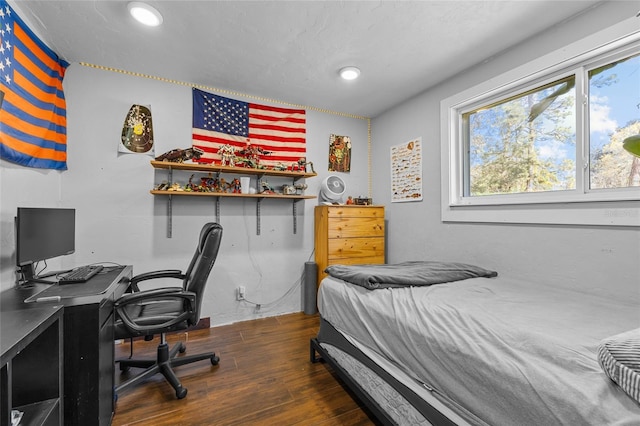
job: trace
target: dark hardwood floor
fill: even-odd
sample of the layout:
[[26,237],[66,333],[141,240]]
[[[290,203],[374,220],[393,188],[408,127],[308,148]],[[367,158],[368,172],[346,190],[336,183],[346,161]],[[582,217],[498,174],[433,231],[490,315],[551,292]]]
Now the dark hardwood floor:
[[[311,363],[309,359],[309,339],[317,334],[320,317],[296,313],[172,335],[168,337],[169,344],[180,340],[187,341],[187,355],[214,350],[220,358],[219,365],[213,366],[207,360],[174,369],[188,392],[186,398],[177,401],[173,390],[160,374],[141,384],[118,395],[113,426],[140,425],[286,425],[371,425],[375,424],[336,379],[329,366],[323,363]],[[134,342],[134,356],[154,356],[158,342],[158,337],[150,342],[139,340]],[[116,359],[129,355],[129,342],[116,345]],[[122,375],[116,366],[116,381],[128,374]],[[139,370],[132,368],[129,373],[135,374]]]

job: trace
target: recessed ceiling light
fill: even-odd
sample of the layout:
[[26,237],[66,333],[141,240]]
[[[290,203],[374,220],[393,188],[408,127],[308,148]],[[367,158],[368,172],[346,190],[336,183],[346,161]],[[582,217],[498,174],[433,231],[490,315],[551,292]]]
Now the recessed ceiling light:
[[357,67],[349,66],[341,69],[340,69],[339,73],[341,77],[342,78],[346,80],[353,80],[359,77],[360,73],[360,71]]
[[163,23],[163,18],[159,11],[153,7],[145,3],[135,1],[137,2],[130,2],[127,6],[130,13],[136,20],[145,25],[150,26],[157,26]]

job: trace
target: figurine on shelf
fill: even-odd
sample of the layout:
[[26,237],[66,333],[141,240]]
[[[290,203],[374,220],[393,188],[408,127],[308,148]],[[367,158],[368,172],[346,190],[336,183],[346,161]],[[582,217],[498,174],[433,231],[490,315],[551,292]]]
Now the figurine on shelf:
[[218,185],[217,189],[214,190],[214,192],[219,192],[226,193],[230,186],[230,185],[224,178],[220,178],[218,182]]
[[286,171],[286,169],[287,169],[285,165],[281,163],[276,164],[278,165],[273,166],[273,170],[278,171]]
[[352,196],[348,196],[347,200],[346,201],[346,205],[353,205],[354,203],[353,197]]
[[218,180],[214,178],[210,173],[207,177],[201,177],[201,188],[202,186],[204,192],[213,192],[215,187],[218,185]]
[[234,178],[230,185],[232,191],[230,192],[238,194],[242,192],[241,189],[241,182],[238,178]]
[[296,193],[296,189],[294,186],[285,184],[286,185],[282,185],[282,193],[285,195],[295,195]]
[[307,166],[310,166],[311,168],[311,172],[314,173],[315,173],[314,167],[312,162],[308,162],[306,161],[306,157],[301,157],[298,161],[299,170],[304,171],[306,174],[307,170]]
[[204,151],[196,147],[185,149],[174,149],[167,152],[155,158],[156,161],[160,161],[182,163],[185,161],[193,159],[197,160],[203,155]]
[[185,186],[184,190],[190,192],[200,192],[201,190],[198,185],[194,184],[193,181],[194,175],[192,174],[189,179],[187,184]]
[[296,183],[294,186],[294,187],[296,191],[296,195],[303,195],[304,191],[305,190],[309,187],[308,186],[306,183]]
[[159,184],[154,188],[155,190],[164,191],[168,190],[169,186],[168,182],[165,181]]
[[242,161],[246,167],[255,168],[265,168],[260,166],[260,155],[268,155],[272,152],[265,151],[260,147],[247,142],[245,146],[242,150],[238,151],[239,156],[243,157]]
[[260,193],[267,194],[275,194],[275,191],[273,187],[265,180],[261,180],[260,185],[261,189]]
[[177,192],[183,192],[184,190],[184,189],[179,183],[175,182],[167,189],[168,191]]
[[221,158],[221,166],[227,166],[234,167],[236,160],[235,148],[229,144],[225,144],[220,147],[217,151]]

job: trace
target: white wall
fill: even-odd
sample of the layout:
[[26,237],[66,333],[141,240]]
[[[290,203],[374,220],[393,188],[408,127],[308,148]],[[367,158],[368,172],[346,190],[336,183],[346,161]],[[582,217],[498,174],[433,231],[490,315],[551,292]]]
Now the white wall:
[[[495,269],[501,274],[527,278],[535,282],[541,280],[557,285],[576,285],[590,288],[611,287],[640,296],[640,228],[630,228],[452,223],[441,222],[440,193],[441,168],[440,163],[440,101],[444,99],[597,31],[634,16],[638,11],[638,2],[608,2],[591,11],[546,32],[426,92],[372,120],[373,148],[373,166],[376,172],[373,176],[373,197],[378,203],[387,204],[386,216],[388,221],[388,262],[418,259],[434,259],[464,261]],[[423,141],[423,166],[424,198],[422,202],[391,203],[389,147],[420,136]]]
[[[14,285],[15,246],[13,220],[18,206],[76,208],[77,233],[75,254],[49,261],[49,270],[96,262],[114,262],[134,265],[134,273],[167,268],[184,269],[191,258],[202,223],[215,220],[215,197],[173,197],[173,238],[167,238],[167,197],[149,195],[149,189],[166,178],[166,171],[154,170],[149,163],[151,157],[144,155],[117,154],[117,149],[125,116],[132,104],[151,105],[157,155],[174,148],[185,148],[191,145],[191,87],[73,64],[68,69],[64,82],[68,122],[68,170],[62,172],[23,168],[2,160],[0,174],[0,223],[1,249],[0,278],[2,290]],[[221,220],[224,230],[221,250],[207,288],[202,315],[211,317],[212,325],[303,310],[299,281],[305,261],[313,258],[313,209],[318,200],[298,201],[297,234],[293,234],[293,202],[285,200],[264,200],[261,204],[261,235],[256,235],[256,200],[223,198],[220,204]],[[350,194],[367,194],[368,140],[367,121],[338,114],[328,114],[309,109],[307,113],[307,159],[314,162],[318,176],[307,180],[309,194],[317,195],[322,179],[327,176],[329,135],[333,133],[350,136],[353,144],[351,173],[339,173],[347,182]],[[252,306],[235,300],[235,287],[246,285],[248,300],[263,303],[259,313]],[[191,173],[174,172],[174,180],[186,182]],[[277,304],[268,304],[281,298],[293,285],[297,288]]]

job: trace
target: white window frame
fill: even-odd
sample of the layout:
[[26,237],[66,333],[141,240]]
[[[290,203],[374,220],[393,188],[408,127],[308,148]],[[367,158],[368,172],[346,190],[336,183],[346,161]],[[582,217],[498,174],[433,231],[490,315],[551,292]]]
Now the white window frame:
[[[441,102],[441,156],[442,178],[441,189],[442,221],[477,222],[632,226],[640,227],[640,188],[628,188],[589,190],[589,176],[588,139],[583,136],[588,133],[588,103],[586,97],[586,81],[582,78],[585,69],[583,65],[602,56],[620,55],[637,48],[640,43],[640,31],[638,27],[638,18],[631,18],[563,48],[446,99]],[[462,123],[462,114],[508,94],[514,95],[527,89],[576,73],[576,190],[570,190],[468,197],[463,194],[465,167],[465,147]]]

